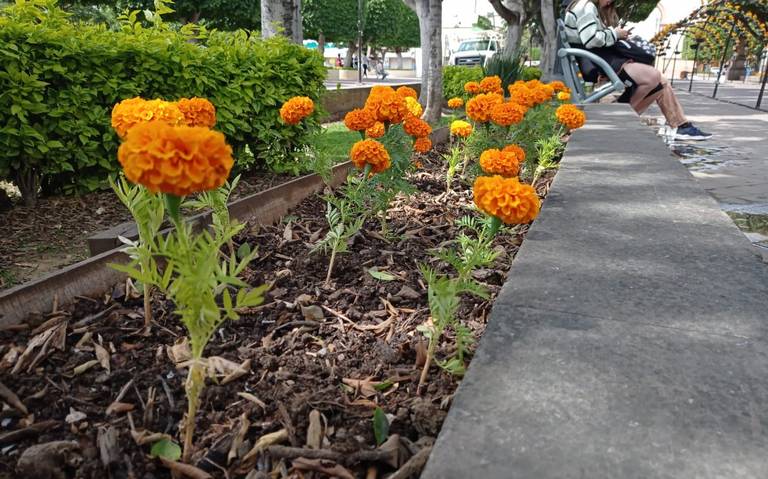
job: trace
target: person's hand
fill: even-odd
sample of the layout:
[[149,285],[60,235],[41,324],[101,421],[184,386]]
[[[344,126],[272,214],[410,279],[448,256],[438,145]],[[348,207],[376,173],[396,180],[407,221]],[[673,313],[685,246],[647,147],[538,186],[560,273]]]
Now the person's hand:
[[626,39],[630,36],[630,31],[621,28],[617,28],[616,31],[617,34],[619,39]]

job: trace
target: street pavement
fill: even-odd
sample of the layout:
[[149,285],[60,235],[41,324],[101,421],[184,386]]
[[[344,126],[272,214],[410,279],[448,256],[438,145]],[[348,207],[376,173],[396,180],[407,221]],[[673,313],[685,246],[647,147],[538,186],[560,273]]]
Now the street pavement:
[[420,82],[420,78],[401,78],[389,77],[383,80],[371,73],[368,78],[363,78],[363,84],[358,83],[357,79],[353,80],[325,80],[325,85],[328,90],[334,90],[338,88],[344,89],[349,88],[355,88],[363,86],[382,85],[400,85]]
[[[756,107],[757,102],[761,88],[761,86],[757,81],[743,82],[729,82],[718,86],[716,99],[724,101],[738,104],[752,108]],[[672,84],[676,89],[688,92],[689,88],[692,93],[706,97],[712,98],[714,91],[715,83],[713,79],[702,79],[696,78],[691,86],[689,81],[676,79]],[[766,91],[763,98],[760,109],[764,111],[768,111],[768,91]]]

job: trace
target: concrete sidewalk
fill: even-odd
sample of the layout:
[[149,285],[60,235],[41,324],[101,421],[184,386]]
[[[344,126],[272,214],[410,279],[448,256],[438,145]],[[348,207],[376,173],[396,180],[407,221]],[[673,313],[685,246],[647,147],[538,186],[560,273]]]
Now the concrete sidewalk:
[[602,105],[588,108],[588,126],[574,135],[541,215],[530,232],[497,299],[479,349],[459,389],[422,479],[570,479],[715,479],[768,478],[768,270],[745,237],[651,131],[635,126],[638,118],[624,105]]
[[[714,134],[714,138],[706,142],[699,142],[693,146],[704,149],[700,157],[710,161],[710,168],[693,168],[692,173],[705,189],[727,210],[733,205],[738,206],[750,205],[762,208],[768,215],[768,113],[683,92],[677,91],[680,100],[690,120],[703,129]],[[652,114],[661,115],[655,105]]]

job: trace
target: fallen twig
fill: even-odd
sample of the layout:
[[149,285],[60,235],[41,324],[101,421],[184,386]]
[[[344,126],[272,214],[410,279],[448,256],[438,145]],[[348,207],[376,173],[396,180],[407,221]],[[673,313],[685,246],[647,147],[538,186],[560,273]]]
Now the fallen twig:
[[25,428],[12,431],[2,434],[0,434],[0,445],[4,445],[14,443],[22,439],[34,437],[41,433],[57,427],[61,422],[54,420],[48,420],[33,424]]
[[0,398],[26,416],[29,412],[26,406],[22,402],[16,394],[5,386],[1,381],[0,384]]

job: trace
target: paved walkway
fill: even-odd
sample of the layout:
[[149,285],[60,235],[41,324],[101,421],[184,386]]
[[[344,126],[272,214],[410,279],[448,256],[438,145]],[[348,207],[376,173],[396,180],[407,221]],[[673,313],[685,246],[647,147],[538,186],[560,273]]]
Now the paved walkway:
[[[746,106],[751,108],[755,108],[760,90],[760,85],[752,82],[746,83],[736,81],[722,84],[718,87],[717,99]],[[711,98],[714,90],[714,80],[697,80],[693,82],[692,92],[702,96]],[[676,80],[674,82],[674,88],[688,92],[690,83],[686,80]],[[761,106],[761,110],[768,111],[768,89],[767,87]]]
[[[692,149],[689,153],[687,159],[693,174],[706,190],[727,208],[730,205],[763,205],[768,215],[768,131],[768,112],[762,112],[744,107],[678,91],[678,95],[689,118],[704,130],[712,133],[716,136],[710,141],[691,144]],[[661,116],[656,107],[651,113]]]
[[768,266],[761,262],[751,245],[650,129],[635,127],[637,118],[623,105],[599,105],[588,108],[589,124],[573,137],[548,199],[513,265],[508,281],[497,299],[480,347],[458,392],[422,479],[576,479],[763,479],[768,477],[768,343]]

